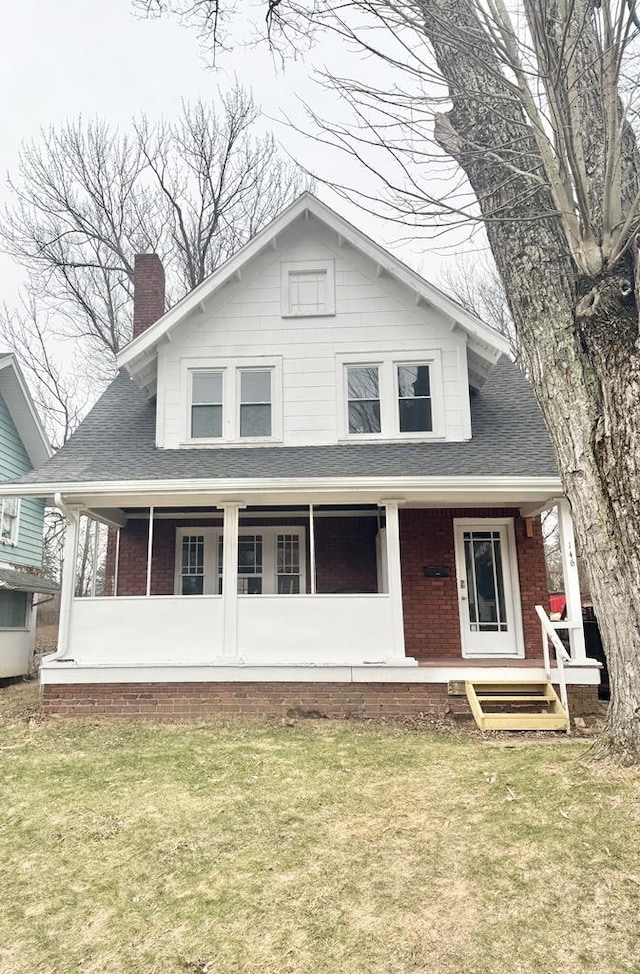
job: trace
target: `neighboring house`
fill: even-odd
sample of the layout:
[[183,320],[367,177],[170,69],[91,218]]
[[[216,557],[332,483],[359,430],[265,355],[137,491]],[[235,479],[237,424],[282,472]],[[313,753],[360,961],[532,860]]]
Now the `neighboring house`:
[[[33,661],[37,597],[40,593],[51,596],[59,587],[38,573],[42,566],[44,520],[44,504],[42,499],[31,497],[23,499],[12,496],[3,496],[0,483],[0,679],[30,673]],[[12,480],[42,465],[51,455],[51,449],[15,357],[11,354],[0,354],[0,480]]]
[[[585,657],[571,523],[543,420],[530,387],[509,359],[507,341],[308,193],[302,196],[194,291],[164,314],[164,273],[157,255],[136,257],[134,339],[119,356],[120,373],[66,445],[14,488],[31,497],[52,497],[68,518],[59,648],[40,668],[46,706],[60,712],[198,712],[213,710],[415,713],[456,703],[461,682],[485,674],[495,682],[521,677],[544,681],[541,626],[535,607],[548,604],[539,511],[559,501],[573,661],[566,675],[575,697],[595,697],[599,668]],[[74,580],[79,514],[111,526],[104,596],[76,597]]]

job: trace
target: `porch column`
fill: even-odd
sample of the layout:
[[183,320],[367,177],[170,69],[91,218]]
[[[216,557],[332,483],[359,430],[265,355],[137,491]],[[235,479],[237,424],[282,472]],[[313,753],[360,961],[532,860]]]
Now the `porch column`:
[[239,502],[224,502],[218,505],[223,511],[223,560],[222,583],[223,622],[222,633],[222,655],[226,657],[236,657],[238,648],[238,597],[237,586],[238,564],[239,510],[246,505]]
[[394,658],[405,657],[403,613],[400,545],[399,528],[399,506],[403,501],[390,499],[381,501],[385,509],[386,523],[386,537],[388,580],[388,590],[391,606],[391,638],[390,657]]
[[560,545],[561,553],[566,604],[566,610],[571,656],[573,660],[582,661],[587,658],[582,618],[581,599],[573,525],[570,508],[567,499],[558,500],[557,509],[558,513]]
[[65,509],[66,521],[65,538],[63,552],[63,564],[60,594],[60,607],[57,655],[64,656],[67,652],[69,647],[72,605],[75,592],[76,564],[78,543],[79,521],[80,514],[78,510]]

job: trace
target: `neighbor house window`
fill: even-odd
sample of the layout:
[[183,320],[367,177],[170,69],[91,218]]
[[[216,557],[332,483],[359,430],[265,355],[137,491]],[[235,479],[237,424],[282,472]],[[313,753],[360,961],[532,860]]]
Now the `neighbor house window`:
[[348,429],[350,434],[369,434],[381,432],[381,421],[379,379],[379,371],[377,366],[356,366],[347,368]]
[[182,541],[180,583],[180,594],[185,595],[202,595],[204,591],[204,548],[205,540],[203,535],[183,535]]
[[18,525],[20,501],[16,498],[4,498],[1,502],[2,506],[0,536],[3,543],[8,544],[16,544],[18,536]]
[[248,370],[239,370],[240,382],[239,427],[240,437],[270,437],[272,433],[272,374],[270,370],[263,370],[252,369]]
[[28,594],[24,592],[9,590],[2,590],[0,593],[0,629],[12,628],[19,629],[25,628],[26,624],[28,604]]
[[335,313],[335,295],[334,264],[332,260],[312,262],[302,261],[282,264],[282,315],[296,317],[331,315]]
[[223,371],[199,371],[191,373],[191,428],[190,432],[192,438],[217,438],[222,436],[223,408]]
[[429,431],[433,430],[430,372],[429,364],[402,364],[397,366],[398,405],[399,409],[399,432],[414,432]]

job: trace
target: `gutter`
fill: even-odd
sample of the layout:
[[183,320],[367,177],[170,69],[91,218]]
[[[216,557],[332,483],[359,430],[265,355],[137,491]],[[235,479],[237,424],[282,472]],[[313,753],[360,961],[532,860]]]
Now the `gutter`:
[[173,480],[97,481],[58,483],[46,483],[2,484],[3,497],[53,497],[55,505],[66,513],[62,500],[62,493],[67,497],[100,494],[105,496],[125,494],[149,496],[167,493],[188,495],[205,493],[221,496],[231,493],[270,493],[286,490],[304,493],[322,491],[339,493],[374,491],[447,491],[453,493],[467,491],[478,492],[532,490],[548,495],[563,493],[560,477],[511,476],[481,477],[467,476],[444,477],[380,477],[250,478],[216,479],[210,478]]

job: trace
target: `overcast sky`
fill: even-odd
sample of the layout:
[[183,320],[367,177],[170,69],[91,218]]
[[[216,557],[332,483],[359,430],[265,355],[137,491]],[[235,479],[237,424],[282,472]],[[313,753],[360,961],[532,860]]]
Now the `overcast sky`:
[[[149,21],[135,17],[128,0],[23,0],[18,4],[4,4],[0,42],[0,81],[3,93],[0,103],[0,206],[10,201],[5,174],[15,171],[20,142],[39,138],[41,128],[80,116],[99,116],[126,129],[132,115],[144,111],[153,119],[161,115],[172,117],[179,112],[181,100],[215,99],[217,85],[229,86],[235,77],[252,89],[265,114],[265,123],[289,152],[328,177],[337,173],[337,161],[284,126],[268,121],[285,115],[302,118],[298,97],[306,99],[327,116],[339,110],[310,78],[310,66],[302,61],[289,64],[284,73],[275,68],[267,49],[249,50],[240,46],[223,58],[221,69],[214,73],[205,66],[195,33],[168,19]],[[402,242],[398,227],[376,225],[374,220],[320,190],[320,196],[432,280],[437,280],[441,261],[436,249],[425,251],[425,243]],[[23,273],[8,257],[0,255],[0,296],[12,305]],[[327,44],[308,60],[333,62],[338,68],[344,52]]]

